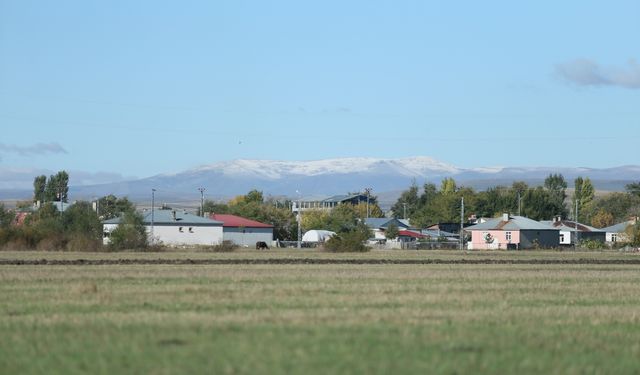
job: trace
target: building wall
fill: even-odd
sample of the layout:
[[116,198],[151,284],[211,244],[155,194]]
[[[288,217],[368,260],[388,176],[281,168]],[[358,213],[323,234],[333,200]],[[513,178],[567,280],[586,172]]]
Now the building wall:
[[560,232],[559,230],[522,230],[521,233],[520,249],[530,249],[538,247],[547,248],[555,248],[559,246]]
[[[521,238],[519,231],[489,230],[485,231],[479,230],[472,231],[471,241],[467,245],[468,249],[472,250],[507,249],[510,244],[518,246],[520,242]],[[493,238],[493,242],[487,242],[485,238],[485,234],[490,234]],[[512,238],[509,240],[507,235],[509,232]]]
[[[222,242],[223,238],[223,230],[222,226],[180,226],[178,225],[164,226],[154,225],[153,236],[156,242],[159,241],[166,245],[172,246],[175,245],[216,245]],[[147,235],[151,236],[151,226],[146,226]]]
[[224,227],[223,239],[226,241],[231,241],[240,246],[254,247],[258,241],[266,242],[270,247],[273,241],[273,228],[252,228]]

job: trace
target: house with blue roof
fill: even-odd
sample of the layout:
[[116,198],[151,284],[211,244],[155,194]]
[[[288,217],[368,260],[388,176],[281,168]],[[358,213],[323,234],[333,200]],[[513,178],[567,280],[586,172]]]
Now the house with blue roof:
[[[220,244],[223,240],[223,222],[201,217],[183,210],[159,209],[154,209],[153,211],[149,210],[143,213],[143,222],[150,242],[159,243],[170,246],[193,245],[215,245]],[[103,243],[108,245],[110,238],[110,233],[119,226],[122,218],[116,218],[103,221]]]
[[365,225],[371,230],[373,234],[373,238],[380,240],[385,240],[386,238],[385,233],[389,226],[394,225],[401,231],[406,230],[410,228],[406,221],[393,218],[366,218],[364,221]]
[[512,216],[505,213],[502,217],[489,220],[483,223],[475,225],[465,228],[465,231],[471,232],[471,240],[467,245],[468,249],[473,250],[527,249],[538,248],[557,248],[559,245],[560,231],[556,228],[522,216]]

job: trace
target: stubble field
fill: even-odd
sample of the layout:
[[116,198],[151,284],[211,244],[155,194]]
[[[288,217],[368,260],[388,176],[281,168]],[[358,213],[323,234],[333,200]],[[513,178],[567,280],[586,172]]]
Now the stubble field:
[[[330,254],[313,252],[275,251],[268,253],[245,252],[226,254],[194,253],[120,253],[116,254],[54,253],[0,253],[0,261],[14,260],[223,259],[334,259],[336,263],[250,264],[187,264],[111,263],[61,264],[0,264],[0,368],[2,373],[248,373],[534,373],[585,374],[583,373],[640,373],[640,267],[637,254],[601,253],[534,253],[374,252],[366,254]],[[352,264],[344,260],[397,259],[417,260],[431,257],[444,260],[529,259],[531,264],[457,264],[453,262],[438,264]],[[536,260],[554,260],[548,264],[536,264]],[[612,261],[591,263],[589,259]]]

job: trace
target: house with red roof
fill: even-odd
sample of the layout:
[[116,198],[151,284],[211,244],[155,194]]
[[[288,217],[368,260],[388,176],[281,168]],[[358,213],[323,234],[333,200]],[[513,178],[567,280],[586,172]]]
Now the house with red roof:
[[209,218],[223,223],[223,241],[233,241],[237,246],[254,247],[257,242],[264,242],[271,246],[273,239],[273,232],[274,226],[234,215],[228,214],[210,214]]

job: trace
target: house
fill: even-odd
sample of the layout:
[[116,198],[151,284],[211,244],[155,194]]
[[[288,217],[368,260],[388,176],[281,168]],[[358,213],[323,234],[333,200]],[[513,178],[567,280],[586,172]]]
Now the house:
[[394,224],[398,229],[400,231],[409,229],[409,225],[404,221],[394,218],[366,218],[364,222],[367,226],[373,233],[373,238],[378,240],[382,240],[386,239],[385,233],[388,227]]
[[559,230],[550,226],[528,218],[520,216],[511,216],[505,213],[502,217],[489,220],[483,223],[468,227],[464,230],[471,232],[471,241],[467,244],[469,250],[496,249],[528,249],[540,247],[545,248],[555,248],[559,246]]
[[408,230],[399,230],[397,240],[401,242],[415,242],[415,241],[428,238],[429,237],[425,235],[418,231]]
[[255,246],[257,242],[264,242],[271,246],[274,236],[273,232],[274,226],[234,215],[228,214],[210,214],[209,218],[223,223],[223,240],[232,242],[240,246],[251,247]]
[[628,236],[626,232],[629,227],[638,224],[638,218],[633,218],[633,219],[608,227],[601,229],[606,235],[605,240],[607,244],[614,244],[618,242],[628,242]]
[[604,243],[606,238],[606,232],[578,222],[567,220],[563,220],[558,216],[551,221],[539,221],[543,224],[551,226],[559,230],[559,243],[566,246],[576,244],[576,227],[578,234],[578,240],[581,241],[590,240]]
[[[448,232],[451,233],[459,233],[460,231],[461,224],[460,222],[454,223],[456,222],[452,223],[442,222],[444,223],[439,223],[431,225],[424,229],[431,230]],[[471,223],[464,223],[464,228],[466,228],[472,225]]]
[[376,204],[376,198],[365,194],[348,194],[348,195],[320,196],[310,197],[306,197],[294,202],[293,203],[293,211],[298,212],[298,206],[300,206],[300,211],[303,211],[313,209],[321,209],[330,210],[341,204],[347,204],[356,205],[362,203]]
[[[165,209],[156,209],[147,211],[143,213],[143,224],[151,242],[160,243],[171,246],[188,245],[216,245],[221,243],[223,239],[223,222],[201,217],[184,211]],[[117,228],[121,221],[121,217],[103,221],[103,243],[108,245],[109,241],[110,233]]]

